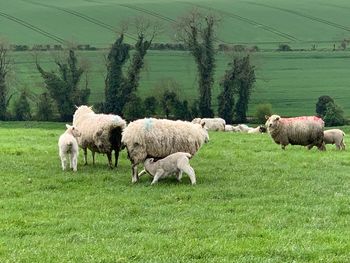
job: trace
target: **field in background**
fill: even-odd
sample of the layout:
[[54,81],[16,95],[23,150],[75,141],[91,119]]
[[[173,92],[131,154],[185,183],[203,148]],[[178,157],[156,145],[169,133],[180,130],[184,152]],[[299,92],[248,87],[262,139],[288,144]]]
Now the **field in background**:
[[[191,187],[188,177],[184,176],[182,184],[173,179],[162,180],[154,187],[150,186],[151,179],[146,176],[136,185],[131,185],[131,169],[124,150],[120,157],[120,167],[116,170],[109,170],[105,156],[98,155],[96,166],[82,166],[83,160],[80,154],[77,173],[61,171],[57,145],[58,136],[64,131],[64,123],[2,122],[0,126],[1,147],[0,156],[2,162],[0,196],[0,260],[6,262],[203,262],[347,262],[350,256],[350,222],[349,195],[350,151],[337,152],[334,146],[329,146],[327,152],[320,152],[315,149],[308,151],[302,147],[288,147],[284,152],[265,134],[258,135],[214,132],[210,134],[210,140],[191,161],[197,175],[197,186]],[[344,127],[346,132],[350,132],[350,127]]]
[[[65,46],[66,42],[78,44],[87,44],[100,48],[108,48],[115,39],[119,27],[124,21],[141,16],[160,22],[164,28],[163,33],[158,36],[155,42],[175,42],[173,27],[176,20],[195,6],[201,11],[214,12],[221,20],[216,43],[241,44],[249,47],[257,45],[263,51],[252,55],[257,71],[257,84],[249,108],[249,115],[253,115],[257,103],[271,103],[275,112],[287,116],[305,115],[314,114],[317,97],[324,95],[329,95],[335,98],[336,103],[343,107],[346,116],[350,116],[350,107],[347,101],[349,97],[350,70],[349,53],[345,51],[332,52],[334,45],[338,50],[341,40],[350,38],[350,26],[348,18],[350,3],[345,0],[336,0],[331,3],[327,0],[293,1],[268,0],[263,2],[258,0],[182,1],[150,0],[119,1],[105,0],[63,0],[58,2],[53,0],[16,0],[10,1],[0,0],[0,37],[8,40],[10,44],[25,44],[31,46],[38,44],[59,44]],[[142,97],[157,94],[157,88],[166,80],[175,80],[178,84],[181,96],[191,101],[197,95],[197,75],[193,59],[187,53],[171,51],[151,51],[146,58],[146,68],[142,76],[139,92]],[[33,63],[34,59],[30,52],[17,52],[12,54],[15,62],[15,76],[12,76],[11,93],[26,87],[34,93],[32,104],[35,105],[35,96],[43,91],[42,82]],[[94,52],[80,52],[83,58],[91,65],[89,83],[92,93],[90,99],[91,104],[103,100],[104,94],[103,90],[105,69],[103,55],[107,52],[102,50]],[[216,83],[214,87],[212,100],[215,111],[217,106],[218,83],[223,75],[230,55],[221,53],[217,55]],[[53,56],[48,52],[38,52],[40,63],[47,68],[52,67]],[[287,43],[294,49],[308,50],[288,53],[274,52],[280,43]],[[136,35],[131,25],[125,40],[134,44]],[[310,51],[314,47],[317,51]]]
[[[344,109],[346,117],[350,115],[350,105],[348,101],[350,94],[349,84],[350,80],[350,52],[323,52],[311,51],[309,52],[258,52],[252,54],[252,62],[256,67],[257,82],[255,91],[253,93],[249,108],[249,114],[254,115],[256,105],[260,103],[271,103],[275,112],[286,116],[309,115],[315,114],[315,105],[319,96],[326,95],[332,96],[335,100]],[[138,90],[140,95],[144,98],[148,96],[157,95],[164,87],[165,83],[174,81],[178,84],[177,90],[182,98],[191,101],[198,97],[197,76],[196,67],[191,56],[187,52],[171,51],[151,51],[147,54],[145,67]],[[15,74],[12,88],[14,92],[24,87],[28,88],[35,94],[39,94],[44,91],[42,80],[36,68],[34,56],[31,52],[13,52],[12,55],[15,62]],[[95,103],[104,100],[104,76],[106,72],[104,58],[105,51],[88,51],[84,52],[78,52],[80,60],[87,61],[90,66],[89,73],[89,86],[92,91],[90,97],[90,103]],[[227,62],[231,59],[231,54],[217,53],[217,66],[215,74],[215,82],[212,99],[213,109],[217,109],[217,97],[219,90],[219,83],[227,67]],[[41,52],[38,57],[41,65],[46,69],[55,69],[53,62],[55,56],[49,52]]]

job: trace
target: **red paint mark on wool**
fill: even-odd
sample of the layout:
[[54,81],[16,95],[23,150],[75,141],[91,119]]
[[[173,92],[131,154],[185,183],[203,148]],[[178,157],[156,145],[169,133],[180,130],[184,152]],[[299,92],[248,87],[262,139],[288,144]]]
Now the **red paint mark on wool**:
[[299,116],[301,117],[285,118],[281,118],[282,123],[283,122],[287,122],[302,121],[307,121],[305,120],[311,121],[322,122],[324,121],[320,118],[316,116]]

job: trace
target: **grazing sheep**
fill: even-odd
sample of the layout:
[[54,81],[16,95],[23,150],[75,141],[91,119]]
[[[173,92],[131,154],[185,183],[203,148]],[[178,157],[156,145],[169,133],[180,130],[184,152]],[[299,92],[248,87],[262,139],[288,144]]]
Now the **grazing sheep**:
[[253,134],[266,132],[266,128],[265,127],[260,125],[260,126],[255,127],[257,128],[249,128],[248,133],[253,133]]
[[189,159],[191,158],[191,154],[183,152],[177,152],[155,162],[153,158],[147,158],[144,163],[144,167],[145,169],[138,174],[139,177],[147,172],[153,177],[152,185],[158,182],[159,179],[170,176],[170,175],[175,174],[178,181],[181,181],[183,171],[184,172],[189,175],[190,180],[192,185],[196,184],[196,180],[195,173],[193,169],[189,163]]
[[70,125],[66,124],[66,130],[59,138],[58,143],[59,151],[59,155],[61,159],[62,170],[65,171],[67,167],[67,158],[70,154],[70,167],[75,173],[77,170],[77,160],[79,152],[79,149],[76,137],[80,137],[81,135],[80,131],[75,127]]
[[192,123],[197,124],[201,124],[205,123],[206,126],[208,130],[213,131],[225,131],[225,127],[226,123],[224,119],[220,118],[202,118],[204,119],[198,118],[196,118],[192,120]]
[[251,128],[244,124],[240,124],[238,125],[237,126],[238,130],[241,132],[248,132]]
[[146,118],[131,122],[125,129],[122,136],[122,144],[127,148],[128,156],[132,165],[132,182],[134,183],[138,181],[137,165],[142,162],[147,158],[163,158],[175,152],[187,152],[193,155],[198,151],[202,144],[209,141],[209,137],[208,132],[204,125],[196,124],[184,121],[175,121],[163,119]]
[[225,131],[228,132],[239,132],[240,130],[237,126],[229,125],[225,125]]
[[87,148],[92,152],[93,164],[95,163],[95,153],[105,153],[107,156],[109,165],[112,169],[112,152],[114,149],[115,155],[115,166],[117,168],[119,152],[121,148],[121,134],[127,123],[122,118],[117,115],[109,114],[96,114],[91,107],[84,105],[76,108],[73,118],[73,124],[81,131],[82,135],[78,139],[78,144],[84,151],[84,158],[85,166],[87,163]]
[[289,144],[307,146],[310,150],[313,146],[317,146],[319,150],[326,150],[323,141],[324,133],[323,135],[324,124],[323,120],[317,117],[313,116],[307,116],[291,118],[282,118],[277,115],[271,115],[267,120],[266,125],[268,132],[276,143],[281,145],[283,150]]
[[324,139],[323,139],[325,144],[334,144],[336,145],[336,149],[341,150],[345,150],[345,146],[344,139],[345,134],[342,130],[338,129],[332,129],[328,130],[325,130],[324,133]]

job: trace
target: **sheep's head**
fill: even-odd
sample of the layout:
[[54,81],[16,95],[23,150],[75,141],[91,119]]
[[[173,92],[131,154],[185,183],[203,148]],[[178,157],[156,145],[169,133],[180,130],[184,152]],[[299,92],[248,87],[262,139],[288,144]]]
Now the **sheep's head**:
[[154,158],[148,158],[144,161],[144,165],[146,168],[148,164],[149,165],[153,163],[154,163]]
[[75,137],[79,137],[81,136],[81,132],[74,126],[72,126],[68,124],[66,124],[67,131],[73,135]]
[[207,143],[209,142],[209,136],[208,129],[205,125],[205,122],[202,122],[200,125],[204,135],[204,142]]
[[268,118],[265,124],[265,126],[268,128],[266,129],[272,130],[274,129],[279,125],[281,118],[279,115],[273,115],[269,117]]
[[266,133],[267,129],[264,125],[260,125],[259,128],[259,132],[262,133]]

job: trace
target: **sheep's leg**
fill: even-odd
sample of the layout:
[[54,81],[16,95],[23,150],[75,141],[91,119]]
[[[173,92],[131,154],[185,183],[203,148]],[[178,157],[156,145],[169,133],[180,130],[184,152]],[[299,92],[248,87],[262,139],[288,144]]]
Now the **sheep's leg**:
[[83,148],[84,154],[84,165],[87,165],[87,148]]
[[69,160],[70,162],[70,168],[71,170],[74,166],[73,165],[73,155],[71,152]]
[[65,155],[64,154],[60,154],[61,160],[61,164],[63,172],[64,171],[66,170],[67,160]]
[[183,171],[181,170],[180,170],[177,175],[177,177],[176,177],[178,182],[181,182],[182,176]]
[[92,153],[93,165],[95,165],[95,152],[93,150]]
[[188,174],[189,177],[192,185],[195,185],[196,183],[196,178],[194,170],[190,165],[185,165],[187,166],[182,167],[182,170],[187,174]]
[[159,178],[161,178],[161,177],[163,173],[163,171],[162,170],[158,170],[155,175],[151,184],[152,185],[153,185],[158,182]]
[[105,153],[107,154],[107,155],[109,166],[112,170],[113,169],[112,158],[112,153],[110,152]]
[[316,147],[318,147],[318,150],[322,151],[326,151],[325,143],[323,141],[322,144]]
[[339,150],[341,149],[341,145],[337,143],[336,145],[336,149]]
[[139,178],[143,175],[147,173],[145,169],[143,169],[138,175]]
[[119,154],[119,150],[117,149],[114,150],[115,154],[115,167],[117,167],[118,163]]
[[341,142],[341,149],[344,150],[345,150],[346,145],[345,144],[343,139]]
[[71,160],[73,171],[76,172],[77,170],[77,155],[76,154],[72,154]]
[[137,182],[139,178],[138,177],[138,171],[137,164],[132,164],[132,183],[136,183]]

